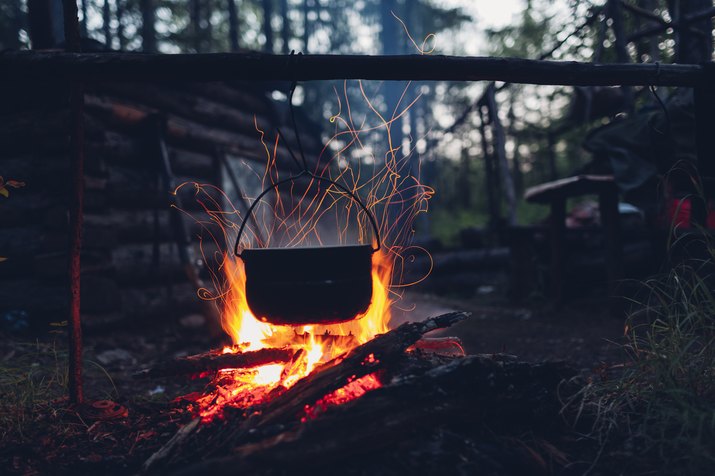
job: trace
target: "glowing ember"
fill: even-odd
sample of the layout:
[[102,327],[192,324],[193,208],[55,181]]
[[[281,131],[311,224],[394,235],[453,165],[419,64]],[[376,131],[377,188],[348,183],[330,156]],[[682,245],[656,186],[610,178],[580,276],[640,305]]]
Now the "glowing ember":
[[366,393],[381,387],[382,385],[375,373],[372,373],[359,378],[354,378],[345,386],[323,397],[312,406],[305,405],[305,416],[300,420],[304,422],[315,418],[331,406],[340,405],[347,403],[361,397]]

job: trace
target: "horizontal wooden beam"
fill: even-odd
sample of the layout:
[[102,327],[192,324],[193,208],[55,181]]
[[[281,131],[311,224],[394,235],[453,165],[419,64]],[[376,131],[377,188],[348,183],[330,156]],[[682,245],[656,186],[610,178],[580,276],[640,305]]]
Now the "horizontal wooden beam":
[[432,55],[372,56],[360,55],[272,55],[253,53],[173,54],[34,52],[0,52],[0,82],[56,81],[63,80],[102,81],[225,81],[232,80],[255,81],[301,81],[345,79],[390,80],[498,81],[546,85],[638,85],[693,86],[701,82],[702,66],[681,64],[596,64],[571,61],[551,61],[485,57],[463,57]]

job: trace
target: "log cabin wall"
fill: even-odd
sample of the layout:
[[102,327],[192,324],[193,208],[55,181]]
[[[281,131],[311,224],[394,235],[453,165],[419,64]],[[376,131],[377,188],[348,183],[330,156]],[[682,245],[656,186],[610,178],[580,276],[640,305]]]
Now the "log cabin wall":
[[[166,322],[192,314],[207,314],[207,307],[200,301],[179,257],[175,228],[171,227],[168,195],[158,180],[159,157],[156,151],[156,128],[151,127],[151,119],[158,117],[164,124],[170,164],[176,183],[192,181],[215,184],[232,190],[222,169],[222,153],[242,181],[240,161],[254,161],[260,170],[267,159],[254,121],[272,137],[278,124],[285,133],[289,130],[270,95],[271,88],[253,84],[202,83],[198,84],[88,84],[85,99],[85,183],[86,187],[82,263],[82,311],[84,327],[145,325],[147,321]],[[27,320],[38,330],[46,329],[48,323],[66,320],[69,176],[69,112],[66,87],[34,86],[0,93],[0,176],[26,182],[26,187],[12,191],[9,198],[0,197],[0,255],[8,259],[0,264],[0,317]],[[198,210],[193,187],[184,187],[181,196],[185,210]],[[187,220],[196,257],[198,253],[199,227]],[[316,151],[319,143],[316,137],[304,137],[308,150]],[[279,161],[290,157],[282,146],[278,151]],[[251,189],[243,192],[256,196]]]

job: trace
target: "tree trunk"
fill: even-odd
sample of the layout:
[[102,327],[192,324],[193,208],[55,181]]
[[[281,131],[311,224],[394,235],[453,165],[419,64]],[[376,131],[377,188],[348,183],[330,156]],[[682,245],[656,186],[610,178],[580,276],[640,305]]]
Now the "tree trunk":
[[[655,36],[651,36],[648,40],[649,54],[651,62],[659,61],[660,57],[660,51],[658,45],[658,39],[657,35]],[[655,11],[657,5],[656,0],[643,0],[643,7],[647,10],[653,12]],[[656,22],[652,21],[647,23],[651,25],[656,24]]]
[[88,37],[87,18],[88,15],[87,0],[81,0],[80,6],[82,15],[82,19],[80,23],[80,30],[82,37]]
[[[630,56],[627,49],[627,42],[625,32],[623,26],[623,20],[620,0],[609,0],[608,5],[608,9],[609,15],[612,21],[612,27],[615,39],[615,45],[617,54],[618,62],[623,63],[630,63]],[[621,86],[624,96],[624,104],[625,108],[630,114],[634,114],[634,103],[632,89],[628,86]]]
[[549,167],[549,181],[555,181],[558,177],[558,172],[556,163],[555,148],[555,138],[553,132],[547,132],[547,152]]
[[508,113],[509,127],[509,132],[514,141],[514,148],[512,170],[513,170],[514,186],[515,192],[517,197],[522,197],[524,189],[523,184],[523,178],[520,167],[520,156],[518,148],[519,144],[516,134],[514,107],[514,99],[511,95],[511,101]]
[[239,48],[239,26],[238,13],[235,0],[228,0],[229,30],[229,35],[230,45],[231,51],[236,52]]
[[[396,0],[381,0],[381,30],[380,37],[382,45],[383,54],[388,55],[394,55],[399,54],[395,23],[396,21],[391,12],[396,12],[398,6]],[[386,116],[388,120],[399,114],[398,107],[398,103],[401,95],[400,84],[393,81],[385,83],[385,100],[387,109]],[[398,159],[402,154],[401,146],[403,141],[402,124],[402,120],[398,119],[388,128],[391,138],[391,143],[390,145]]]
[[308,54],[308,46],[310,34],[310,21],[309,17],[310,9],[310,0],[303,0],[303,45],[304,53]]
[[153,0],[140,0],[140,8],[142,16],[142,50],[145,52],[156,52],[157,48],[156,42],[155,19],[155,8]]
[[486,133],[486,119],[485,119],[482,106],[479,106],[479,112],[480,118],[479,129],[482,147],[482,151],[484,158],[485,182],[485,188],[487,192],[487,202],[489,214],[489,227],[492,232],[496,231],[501,221],[499,201],[499,195],[497,191],[498,184],[495,178],[495,172],[493,164],[492,156],[489,150]]
[[105,45],[108,49],[112,49],[112,40],[110,24],[111,22],[111,12],[109,2],[109,0],[104,0],[102,14],[103,12],[103,29]]
[[21,7],[21,0],[10,0],[11,4],[10,9],[9,27],[7,32],[1,32],[2,40],[0,40],[6,48],[15,50],[20,48],[21,45],[20,40],[20,31],[23,26],[23,15]]
[[272,25],[273,9],[273,5],[272,0],[263,0],[263,31],[265,38],[264,51],[270,53],[274,53],[274,41]]
[[53,47],[55,42],[52,24],[52,4],[54,0],[28,0],[28,14],[29,32],[32,49],[47,49]]
[[282,49],[284,54],[290,53],[289,42],[291,34],[290,29],[289,15],[288,4],[288,0],[281,0],[281,4],[282,28],[281,32],[282,34]]
[[[713,53],[712,32],[713,27],[712,18],[708,17],[702,20],[685,25],[681,28],[674,28],[674,38],[676,42],[676,63],[698,63],[710,61]],[[677,22],[690,15],[706,10],[714,5],[712,0],[668,0],[668,8],[673,22]],[[702,31],[702,36],[696,33]]]
[[205,13],[205,24],[202,24],[202,31],[203,29],[202,39],[205,52],[206,51],[211,52],[213,48],[212,41],[213,36],[212,25],[211,21],[212,9],[211,2],[208,2],[204,9]]
[[117,29],[116,31],[119,44],[119,51],[124,50],[126,46],[126,36],[125,36],[123,20],[124,14],[124,0],[116,0],[115,4],[116,10],[115,14],[117,22]]
[[506,140],[503,126],[499,117],[498,108],[495,97],[495,87],[492,82],[487,91],[487,97],[493,133],[494,149],[494,154],[497,158],[498,166],[502,176],[502,184],[508,210],[508,221],[509,225],[516,225],[516,198],[513,181],[511,173],[506,156],[505,145]]
[[194,51],[198,53],[201,53],[203,49],[201,40],[202,34],[200,23],[201,21],[201,7],[200,0],[191,0],[191,10],[190,17],[192,36],[192,40]]

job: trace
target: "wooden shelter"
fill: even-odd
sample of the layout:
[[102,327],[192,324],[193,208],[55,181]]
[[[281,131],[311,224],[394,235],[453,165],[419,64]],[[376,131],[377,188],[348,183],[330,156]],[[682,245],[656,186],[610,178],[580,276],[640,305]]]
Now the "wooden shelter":
[[[200,230],[190,217],[177,224],[176,211],[168,206],[178,200],[184,211],[198,211],[194,186],[184,186],[176,198],[169,191],[184,182],[212,183],[226,190],[237,209],[242,210],[237,185],[246,196],[256,196],[261,183],[253,176],[239,171],[247,162],[260,171],[268,158],[258,128],[274,139],[277,125],[286,133],[292,132],[271,92],[289,83],[105,83],[87,84],[84,97],[85,153],[84,181],[85,187],[82,262],[82,312],[86,328],[115,323],[143,325],[147,320],[176,319],[190,314],[211,312],[196,295],[201,266],[197,242]],[[41,327],[48,322],[64,321],[67,307],[68,213],[72,183],[70,179],[70,111],[65,83],[40,85],[32,84],[3,89],[0,105],[0,170],[6,178],[23,180],[27,185],[0,202],[0,255],[7,258],[0,271],[0,314],[14,313]],[[277,151],[278,160],[287,160],[285,168],[295,167],[283,145]],[[320,142],[314,137],[304,136],[302,142],[313,152]],[[168,162],[164,165],[161,144],[165,144]],[[208,243],[204,243],[205,251],[212,251]]]

